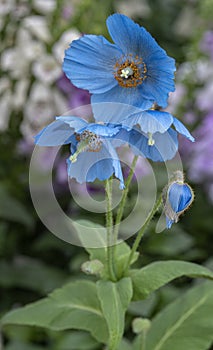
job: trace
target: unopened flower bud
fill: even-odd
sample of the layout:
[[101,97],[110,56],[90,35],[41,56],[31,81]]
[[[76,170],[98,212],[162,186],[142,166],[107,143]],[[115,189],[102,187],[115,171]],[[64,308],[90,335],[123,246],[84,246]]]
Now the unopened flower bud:
[[149,319],[143,318],[137,317],[139,318],[135,318],[132,323],[132,328],[134,333],[138,334],[142,332],[147,332],[149,329],[151,325],[151,321]]
[[81,269],[83,272],[89,275],[97,275],[101,274],[102,270],[103,270],[104,266],[101,261],[100,261],[96,259],[96,260],[87,261],[82,264]]
[[164,206],[164,210],[166,217],[166,224],[167,228],[171,228],[172,224],[175,223],[179,220],[179,216],[189,208],[194,199],[194,195],[193,191],[190,186],[186,183],[184,183],[184,177],[182,171],[176,171],[173,175],[171,182],[164,188],[162,196]]

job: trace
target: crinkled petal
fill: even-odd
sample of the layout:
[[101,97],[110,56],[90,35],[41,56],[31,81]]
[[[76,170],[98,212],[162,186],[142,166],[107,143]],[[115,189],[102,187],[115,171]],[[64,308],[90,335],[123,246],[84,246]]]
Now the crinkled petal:
[[187,129],[178,119],[174,118],[173,124],[175,128],[177,131],[178,132],[187,138],[191,141],[194,142],[195,140],[193,136],[191,135]]
[[144,81],[140,86],[141,93],[145,94],[151,98],[160,106],[164,108],[166,108],[168,104],[168,98],[169,92],[173,91],[175,90],[175,86],[173,80],[161,79],[160,77],[159,79],[155,77],[150,74]]
[[154,161],[165,161],[173,158],[178,150],[178,145],[177,132],[170,128],[164,133],[154,133],[153,137],[155,144],[151,146],[148,143],[148,136],[138,130],[134,129],[129,133],[129,143],[133,151],[137,155],[141,155]]
[[174,212],[177,213],[184,211],[190,204],[192,200],[193,196],[191,188],[186,184],[183,184],[173,183],[169,188],[168,192],[169,202]]
[[121,127],[118,125],[106,125],[91,123],[93,124],[87,124],[89,125],[85,128],[88,130],[100,136],[105,137],[112,137],[112,136],[117,134],[119,131]]
[[71,137],[74,133],[74,128],[72,128],[67,124],[66,124],[61,120],[56,120],[43,129],[39,134],[35,136],[35,142],[37,145],[44,146],[54,146],[66,144],[70,143]]
[[[69,158],[67,159],[68,169],[68,174],[70,178],[75,178],[77,182],[81,183],[88,182],[92,182],[98,179],[103,181],[111,177],[112,174],[115,173],[115,176],[118,177],[121,182],[120,185],[123,189],[123,177],[119,170],[120,162],[116,153],[112,154],[112,149],[109,150],[108,143],[107,146],[104,140],[101,150],[98,152],[83,152],[79,154],[76,162],[72,163]],[[113,155],[116,155],[115,159],[113,159]]]
[[[125,124],[124,120],[128,119],[131,116],[137,113],[141,113],[140,109],[131,105],[128,105],[124,103],[112,102],[102,102],[100,103],[92,103],[92,108],[95,120],[97,121],[101,121],[106,123],[119,124]],[[92,101],[96,100],[95,96],[92,100]],[[126,124],[130,123],[128,121]],[[131,128],[131,125],[128,127]]]
[[154,110],[149,110],[134,115],[129,117],[131,121],[131,125],[134,125],[139,124],[143,132],[148,133],[148,132],[153,134],[157,132],[164,133],[168,130],[171,125],[173,121],[173,117],[170,113]]
[[107,20],[107,27],[110,34],[115,44],[119,46],[125,54],[136,53],[134,54],[138,55],[142,54],[143,59],[147,58],[150,54],[154,52],[160,48],[155,39],[144,29],[146,28],[141,27],[136,23],[126,16],[121,14],[114,14],[109,16]]
[[80,88],[88,90],[92,93],[104,93],[116,86],[117,82],[113,74],[115,62],[121,57],[122,53],[118,47],[108,42],[103,36],[90,35],[86,35],[72,42],[70,47],[65,52],[65,56],[63,64],[63,69],[66,75],[71,81],[75,85]]
[[60,121],[64,123],[67,124],[77,132],[88,125],[87,121],[79,117],[73,116],[60,116],[55,118],[57,119],[55,120]]
[[[150,109],[154,102],[154,97],[153,99],[149,99],[143,98],[141,91],[138,87],[136,88],[124,88],[118,85],[116,86],[110,90],[104,93],[92,95],[91,99],[91,103],[100,103],[107,102],[118,103],[122,103],[126,105],[134,106],[140,108],[141,110],[145,110]],[[113,117],[111,120],[112,120],[113,123]]]

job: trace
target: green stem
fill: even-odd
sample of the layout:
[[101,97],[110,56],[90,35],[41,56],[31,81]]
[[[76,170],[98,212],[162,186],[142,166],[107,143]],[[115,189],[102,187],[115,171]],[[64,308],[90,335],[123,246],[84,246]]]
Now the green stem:
[[138,157],[139,156],[134,156],[134,158],[132,162],[129,174],[125,184],[125,188],[123,192],[120,204],[118,210],[116,218],[114,233],[114,236],[115,242],[116,244],[119,229],[120,223],[122,218],[125,205],[127,196],[129,191],[129,188],[132,178],[133,177],[136,164]]
[[113,222],[112,203],[112,180],[110,180],[112,179],[106,180],[105,190],[106,194],[106,201],[107,205],[106,216],[107,239],[107,258],[108,270],[109,276],[112,281],[116,281],[116,277],[114,269],[113,244]]
[[156,202],[152,210],[148,216],[144,224],[140,230],[138,234],[132,247],[126,267],[125,272],[127,272],[129,268],[134,255],[138,247],[146,229],[150,223],[155,214],[161,205],[162,203],[162,197],[160,194],[160,196]]

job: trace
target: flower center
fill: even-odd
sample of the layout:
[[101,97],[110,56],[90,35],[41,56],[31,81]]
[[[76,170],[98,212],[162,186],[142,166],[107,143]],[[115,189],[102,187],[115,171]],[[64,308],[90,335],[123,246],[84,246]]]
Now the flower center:
[[155,139],[154,141],[152,133],[148,132],[148,145],[150,146],[154,146],[155,142]]
[[77,148],[76,152],[72,155],[70,157],[71,162],[76,162],[79,154],[86,151],[91,152],[98,152],[100,151],[102,146],[102,142],[99,136],[92,132],[87,130],[85,130],[80,134],[75,133],[76,140],[78,141]]
[[137,87],[139,85],[148,77],[146,75],[147,71],[146,64],[144,63],[142,59],[137,56],[133,57],[130,53],[127,57],[123,57],[118,61],[116,63],[114,67],[114,76],[120,86],[127,88]]

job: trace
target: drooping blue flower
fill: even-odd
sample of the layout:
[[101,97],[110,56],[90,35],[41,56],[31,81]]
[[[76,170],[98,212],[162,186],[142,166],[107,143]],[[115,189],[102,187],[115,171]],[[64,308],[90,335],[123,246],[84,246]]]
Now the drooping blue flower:
[[[167,228],[171,228],[172,224],[177,222],[179,218],[179,217],[184,211],[188,209],[192,202],[194,198],[194,196],[193,192],[191,188],[188,184],[183,182],[183,174],[181,179],[174,181],[172,181],[164,190],[163,195],[164,209],[166,217],[166,224]],[[180,171],[178,171],[178,177],[179,175]]]
[[75,178],[77,182],[81,183],[86,182],[93,182],[96,178],[102,181],[107,179],[113,175],[120,180],[120,188],[124,189],[124,182],[119,158],[112,144],[113,139],[119,131],[121,127],[118,125],[103,125],[93,123],[89,124],[84,120],[80,118],[72,116],[67,116],[65,117],[57,117],[55,122],[52,123],[43,129],[35,138],[35,144],[42,146],[54,146],[66,144],[71,144],[71,156],[67,159],[68,175],[71,178]]
[[106,123],[116,123],[120,124],[125,128],[131,129],[136,125],[140,126],[141,131],[148,135],[154,135],[157,133],[163,134],[173,126],[177,132],[181,134],[187,138],[194,143],[194,139],[185,126],[176,118],[169,113],[164,111],[154,110],[148,110],[142,111],[136,107],[124,104],[118,103],[97,103],[92,106],[94,117],[96,121],[102,121]]
[[[146,134],[140,130],[141,129],[137,127],[133,127],[135,128],[129,129],[121,128],[115,139],[113,141],[114,146],[120,146],[125,140],[129,145],[135,155],[138,155],[156,162],[164,162],[173,158],[178,150],[178,143],[177,132],[171,128],[164,133],[160,133],[158,132],[154,134],[154,139],[152,134]],[[119,138],[121,140],[119,143]]]
[[106,23],[110,34],[114,44],[112,44],[102,36],[90,35],[85,35],[79,39],[72,42],[71,46],[66,51],[63,66],[63,70],[72,83],[78,87],[84,89],[89,90],[92,95],[92,103],[109,102],[119,102],[139,107],[143,109],[148,109],[155,103],[162,107],[167,107],[168,93],[175,90],[174,83],[175,60],[169,57],[166,53],[157,43],[153,37],[143,28],[124,15],[120,14],[114,14],[109,16]]

